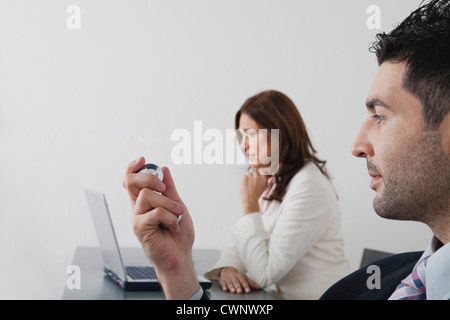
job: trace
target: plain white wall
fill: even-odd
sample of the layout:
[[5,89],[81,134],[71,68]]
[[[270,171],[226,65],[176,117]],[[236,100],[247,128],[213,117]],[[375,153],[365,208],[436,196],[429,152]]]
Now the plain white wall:
[[[366,114],[365,98],[377,70],[376,57],[367,50],[379,31],[389,31],[419,5],[419,0],[374,0],[307,1],[299,0],[220,0],[98,1],[65,0],[13,1],[0,0],[0,272],[0,299],[60,299],[65,286],[66,272],[77,246],[98,246],[83,190],[87,187],[103,191],[107,196],[121,246],[138,246],[129,224],[130,204],[121,183],[126,164],[141,155],[152,162],[171,167],[179,191],[194,218],[196,230],[195,248],[222,248],[228,241],[230,227],[241,215],[239,192],[240,171],[234,165],[173,165],[170,152],[177,143],[169,140],[174,129],[185,128],[193,132],[194,120],[202,121],[203,128],[232,129],[235,112],[247,98],[265,89],[277,89],[289,95],[299,108],[320,157],[326,159],[340,199],[346,250],[352,269],[357,269],[364,247],[393,252],[424,249],[431,234],[427,226],[418,223],[389,221],[379,218],[372,209],[373,192],[370,187],[365,161],[351,157],[350,147]],[[69,30],[66,25],[68,6],[75,4],[81,8],[81,30]],[[381,30],[371,30],[366,26],[368,6],[374,4],[381,8]]]

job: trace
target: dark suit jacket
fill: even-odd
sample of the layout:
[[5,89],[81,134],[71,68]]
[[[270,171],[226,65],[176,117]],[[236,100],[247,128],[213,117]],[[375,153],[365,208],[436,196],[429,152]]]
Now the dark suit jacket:
[[367,266],[360,269],[354,272],[337,282],[322,295],[321,300],[387,300],[394,291],[400,282],[409,275],[423,253],[424,252],[411,252],[394,255],[368,264],[379,266],[381,271],[380,289],[374,289],[370,290],[367,286],[367,280],[372,274],[367,272]]

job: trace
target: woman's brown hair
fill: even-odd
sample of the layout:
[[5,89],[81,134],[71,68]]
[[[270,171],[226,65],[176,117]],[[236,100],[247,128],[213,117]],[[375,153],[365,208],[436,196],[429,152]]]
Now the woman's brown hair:
[[275,175],[276,181],[276,185],[275,189],[267,200],[270,201],[275,200],[282,202],[283,198],[286,193],[286,187],[295,174],[304,167],[306,163],[313,162],[328,179],[329,177],[325,167],[326,161],[321,160],[316,157],[316,151],[312,145],[303,120],[297,108],[290,98],[278,91],[272,90],[262,92],[248,99],[239,110],[235,117],[235,129],[239,129],[240,118],[242,114],[246,114],[254,120],[261,129],[267,129],[269,133],[271,129],[279,129],[279,162],[280,166],[278,171]]

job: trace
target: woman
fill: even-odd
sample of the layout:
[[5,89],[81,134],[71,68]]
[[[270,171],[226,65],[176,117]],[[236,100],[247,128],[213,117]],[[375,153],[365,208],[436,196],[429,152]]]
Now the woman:
[[[276,91],[266,91],[248,99],[236,114],[235,123],[242,149],[250,161],[253,172],[243,177],[241,184],[241,196],[244,215],[232,228],[232,244],[222,252],[218,262],[205,276],[211,279],[218,279],[223,290],[238,293],[250,292],[252,289],[267,288],[274,285],[279,294],[287,299],[316,299],[335,282],[349,273],[348,262],[344,254],[338,200],[325,167],[325,161],[319,160],[309,138],[303,121],[294,103],[283,93]],[[277,158],[271,154],[273,145],[271,129],[278,129],[278,140],[279,164],[271,177],[264,174],[264,170],[270,167],[267,158]]]

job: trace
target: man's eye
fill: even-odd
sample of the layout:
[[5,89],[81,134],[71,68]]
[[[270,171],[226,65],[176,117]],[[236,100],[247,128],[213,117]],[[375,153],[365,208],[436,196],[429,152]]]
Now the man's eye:
[[379,125],[379,122],[380,124],[382,120],[383,122],[384,118],[384,117],[377,114],[375,114],[372,118],[376,119]]

